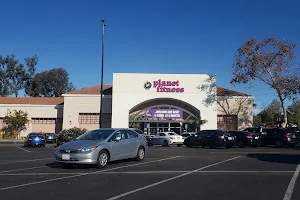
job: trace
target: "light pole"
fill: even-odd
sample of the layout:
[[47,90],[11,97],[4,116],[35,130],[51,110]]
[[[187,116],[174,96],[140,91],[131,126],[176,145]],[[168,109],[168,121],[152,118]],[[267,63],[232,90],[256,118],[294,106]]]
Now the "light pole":
[[104,27],[106,26],[105,21],[106,20],[101,20],[102,24],[102,62],[101,73],[101,77],[100,94],[100,110],[99,119],[100,117],[99,124],[99,128],[102,128],[103,124],[103,100],[102,102],[103,96],[103,80],[104,64]]

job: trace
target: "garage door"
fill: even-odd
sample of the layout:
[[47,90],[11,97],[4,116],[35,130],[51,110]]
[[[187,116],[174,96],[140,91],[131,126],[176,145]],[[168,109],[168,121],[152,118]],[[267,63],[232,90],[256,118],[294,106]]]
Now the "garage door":
[[56,129],[56,118],[33,118],[31,119],[32,127],[32,132],[38,132],[51,133],[55,133]]
[[[84,128],[88,130],[92,130],[100,128],[99,127],[99,113],[79,113],[79,118],[78,116],[79,122],[79,126],[80,128]],[[104,113],[103,116],[103,128],[110,128],[111,126],[111,114]]]
[[217,118],[218,116],[217,123],[217,128],[220,130],[237,130],[238,128],[238,120],[237,115],[218,115]]

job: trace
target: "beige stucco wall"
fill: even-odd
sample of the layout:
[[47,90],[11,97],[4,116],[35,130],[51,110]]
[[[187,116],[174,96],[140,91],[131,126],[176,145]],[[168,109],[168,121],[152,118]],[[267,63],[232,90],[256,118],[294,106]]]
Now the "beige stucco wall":
[[238,129],[241,130],[252,126],[253,120],[253,109],[252,111],[253,105],[253,97],[249,96],[235,96],[231,97],[227,96],[219,96],[217,102],[217,111],[218,115],[237,115],[238,119]]
[[[63,118],[63,114],[62,109],[63,111],[63,106],[55,105],[38,105],[20,104],[0,104],[0,117],[5,117],[9,110],[11,111],[16,110],[20,110],[24,111],[28,113],[29,120],[32,118]],[[31,122],[27,125],[27,129],[26,131],[22,131],[20,136],[23,137],[27,135],[28,133],[32,132],[32,124]]]
[[[216,101],[212,101],[210,105],[205,105],[204,101],[208,98],[210,94],[216,95],[216,86],[201,90],[201,86],[209,84],[208,83],[209,76],[205,74],[142,74],[120,73],[113,73],[113,86],[112,113],[112,127],[119,127],[124,128],[128,127],[128,118],[129,110],[135,106],[145,101],[156,98],[167,98],[178,99],[196,107],[200,112],[201,118],[208,120],[208,123],[202,125],[201,129],[217,129],[217,120]],[[174,87],[184,88],[184,92],[180,93],[174,92],[175,93],[157,92],[156,88],[153,88],[153,82],[159,79],[166,81],[179,81],[179,86]],[[144,89],[144,84],[147,80],[152,83],[152,87],[148,90]],[[215,79],[213,81],[215,84]]]
[[[80,127],[79,122],[79,113],[99,113],[100,111],[100,95],[64,95],[64,112],[63,129],[68,129],[74,127]],[[112,104],[111,95],[107,96],[103,96],[103,113],[111,113],[112,111]],[[91,127],[99,127],[99,125],[94,125],[93,126],[92,124],[87,126]]]

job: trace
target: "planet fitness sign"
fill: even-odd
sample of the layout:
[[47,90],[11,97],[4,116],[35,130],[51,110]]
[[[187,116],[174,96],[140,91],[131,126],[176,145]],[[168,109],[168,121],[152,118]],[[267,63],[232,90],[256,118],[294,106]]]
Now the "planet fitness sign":
[[184,92],[184,88],[180,87],[180,85],[179,80],[173,81],[169,81],[158,79],[152,83],[148,81],[147,80],[144,84],[144,88],[148,90],[153,86],[153,88],[156,88],[156,91],[159,92],[176,93],[182,93]]

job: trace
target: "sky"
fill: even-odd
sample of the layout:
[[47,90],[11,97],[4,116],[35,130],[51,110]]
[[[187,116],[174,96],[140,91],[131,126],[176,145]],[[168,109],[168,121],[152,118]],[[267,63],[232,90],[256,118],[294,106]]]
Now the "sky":
[[[0,55],[14,54],[21,61],[26,57],[37,54],[39,58],[36,72],[62,67],[68,71],[71,80],[77,88],[87,87],[100,84],[101,66],[101,50],[102,18],[106,21],[105,33],[104,70],[104,83],[112,84],[112,73],[169,73],[216,74],[218,86],[254,95],[257,106],[255,112],[267,105],[276,97],[275,92],[260,82],[255,82],[250,90],[248,85],[231,86],[230,82],[232,75],[232,66],[235,52],[243,43],[251,37],[261,39],[272,36],[288,40],[300,45],[300,28],[299,24],[300,14],[299,10],[300,2],[288,0],[283,1],[273,0],[228,0],[224,1],[208,0],[89,0],[82,1],[74,0],[54,0],[50,1],[30,0],[10,0],[1,3]],[[299,65],[300,60],[296,56],[295,65]],[[296,55],[300,56],[300,51],[297,47]]]

